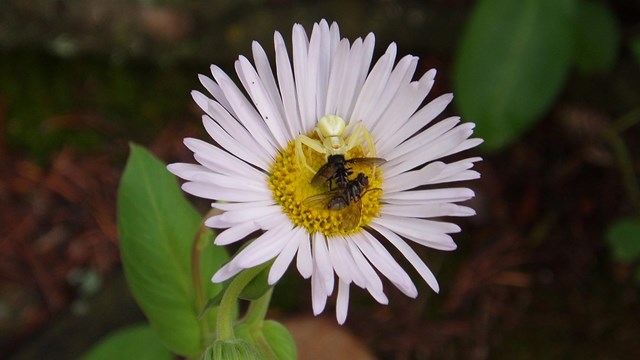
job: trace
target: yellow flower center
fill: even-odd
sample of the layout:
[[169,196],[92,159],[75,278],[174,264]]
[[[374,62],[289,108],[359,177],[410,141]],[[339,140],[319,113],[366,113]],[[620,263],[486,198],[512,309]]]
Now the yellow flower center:
[[[269,186],[272,191],[274,199],[296,226],[304,227],[309,233],[321,232],[328,237],[339,235],[346,235],[356,233],[380,213],[380,198],[382,194],[382,173],[379,168],[368,164],[347,164],[353,174],[349,177],[349,181],[355,181],[358,174],[362,173],[368,177],[368,185],[362,189],[360,199],[356,201],[349,201],[343,209],[329,209],[329,202],[336,197],[344,197],[344,189],[337,188],[334,182],[331,188],[329,182],[316,187],[310,183],[315,174],[305,167],[297,164],[294,139],[277,156],[270,169]],[[307,162],[310,167],[317,170],[327,163],[326,156],[304,145],[303,150]],[[362,146],[356,146],[345,154],[345,159],[364,157]],[[317,135],[312,132],[306,135],[313,139],[318,139]],[[314,197],[314,201],[310,201],[309,197]]]

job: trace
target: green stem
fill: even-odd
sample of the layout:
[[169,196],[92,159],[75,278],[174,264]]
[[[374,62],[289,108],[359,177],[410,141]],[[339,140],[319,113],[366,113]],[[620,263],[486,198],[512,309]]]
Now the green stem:
[[251,326],[261,326],[262,322],[266,316],[267,311],[269,307],[270,302],[273,291],[272,286],[263,296],[258,299],[251,302],[247,311],[247,312],[242,320],[242,322],[247,324]]
[[236,338],[233,330],[234,314],[234,306],[235,308],[239,296],[243,290],[263,269],[268,264],[264,264],[243,271],[237,275],[231,282],[224,293],[218,309],[218,314],[216,328],[216,336],[218,340],[228,341]]
[[258,299],[251,302],[242,322],[249,326],[252,335],[256,342],[256,346],[261,350],[261,354],[267,359],[272,360],[277,360],[277,357],[264,335],[262,328],[265,317],[269,306],[273,291],[273,287],[271,287],[265,294]]

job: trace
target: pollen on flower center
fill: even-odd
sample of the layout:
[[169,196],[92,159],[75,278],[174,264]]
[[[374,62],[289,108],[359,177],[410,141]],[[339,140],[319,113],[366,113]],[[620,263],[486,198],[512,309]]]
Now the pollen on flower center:
[[[354,202],[339,210],[332,210],[327,205],[317,201],[311,203],[306,200],[313,196],[324,194],[320,197],[330,201],[332,197],[340,196],[342,190],[334,188],[330,191],[328,183],[321,186],[315,186],[310,183],[315,174],[305,167],[298,164],[295,153],[295,138],[277,156],[270,168],[269,185],[275,200],[282,208],[283,212],[290,218],[295,225],[306,228],[309,233],[321,232],[326,236],[346,235],[358,232],[379,214],[381,206],[380,199],[382,192],[382,173],[380,169],[369,165],[353,164],[348,165],[353,172],[349,179],[354,180],[358,174],[362,173],[368,177],[368,185],[364,188],[360,201]],[[325,155],[306,147],[303,150],[308,165],[312,168],[317,170],[327,163]],[[344,154],[346,159],[364,157],[362,146],[356,146]],[[306,135],[314,140],[319,138],[314,132]]]

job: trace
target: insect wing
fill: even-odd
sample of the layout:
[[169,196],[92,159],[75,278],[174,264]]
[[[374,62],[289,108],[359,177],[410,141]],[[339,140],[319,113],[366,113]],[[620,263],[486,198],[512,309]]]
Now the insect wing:
[[340,193],[339,189],[329,191],[315,195],[310,196],[303,200],[302,204],[307,207],[311,208],[324,209],[328,209],[329,205],[334,197],[338,196]]
[[362,203],[359,199],[358,201],[352,202],[345,210],[342,214],[341,221],[342,219],[342,225],[346,230],[350,230],[354,229],[360,225],[362,207]]
[[322,185],[333,177],[337,170],[336,163],[326,163],[318,170],[312,179],[311,182],[312,185],[317,187]]
[[353,164],[363,165],[374,166],[378,166],[385,163],[386,159],[381,158],[367,157],[363,157],[361,158],[354,158],[346,160],[345,163],[350,165]]

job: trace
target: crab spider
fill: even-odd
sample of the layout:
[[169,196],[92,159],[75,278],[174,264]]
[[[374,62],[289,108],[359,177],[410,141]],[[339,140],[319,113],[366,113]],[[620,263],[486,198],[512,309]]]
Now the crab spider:
[[302,144],[310,148],[319,153],[324,154],[326,159],[330,155],[343,155],[355,147],[366,142],[368,150],[367,157],[375,157],[375,146],[373,138],[364,125],[360,122],[354,122],[347,125],[343,119],[336,115],[326,115],[319,119],[318,123],[314,130],[319,139],[313,139],[303,134],[299,135],[295,141],[295,152],[298,165],[303,165],[314,174],[316,171],[308,165],[303,151]]

